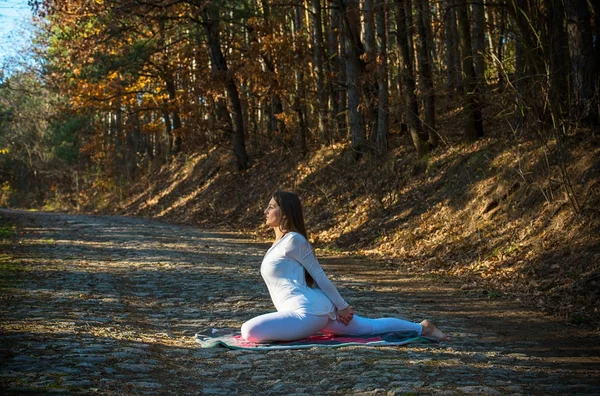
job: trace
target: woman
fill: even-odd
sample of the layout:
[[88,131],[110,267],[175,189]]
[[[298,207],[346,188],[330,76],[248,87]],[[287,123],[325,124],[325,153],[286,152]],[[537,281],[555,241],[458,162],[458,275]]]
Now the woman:
[[266,225],[273,228],[275,233],[275,241],[264,257],[261,267],[261,274],[266,284],[277,311],[256,317],[243,324],[241,330],[243,339],[251,342],[280,341],[288,341],[304,338],[319,332],[338,335],[371,335],[392,332],[413,332],[417,335],[434,338],[440,341],[447,340],[446,336],[429,321],[425,320],[420,323],[414,323],[395,318],[368,319],[354,314],[354,310],[342,297],[323,271],[307,238],[300,200],[294,193],[278,191],[274,194],[264,212]]

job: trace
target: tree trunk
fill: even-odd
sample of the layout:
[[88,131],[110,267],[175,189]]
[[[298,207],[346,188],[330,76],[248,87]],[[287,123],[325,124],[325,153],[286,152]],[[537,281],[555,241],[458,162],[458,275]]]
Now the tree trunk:
[[[148,164],[149,166],[154,161],[155,155],[154,145],[153,141],[153,137],[154,133],[148,133],[143,135],[145,139],[145,150],[147,158]],[[146,124],[150,123],[150,118],[148,114],[145,114],[143,117],[142,124]]]
[[381,154],[387,153],[387,138],[389,126],[389,104],[388,81],[387,52],[387,10],[385,0],[377,0],[376,11],[378,54],[378,116],[376,142],[377,151]]
[[568,45],[564,22],[565,12],[563,0],[544,0],[547,12],[546,17],[545,41],[546,53],[550,55],[546,58],[549,62],[550,76],[550,99],[554,115],[560,117],[567,114],[569,110],[568,97],[568,74],[569,69],[568,62]]
[[220,136],[219,135],[219,140],[224,141],[231,142],[234,134],[234,132],[230,114],[227,108],[226,100],[222,97],[219,97],[215,103],[215,107],[216,117],[218,121],[218,127],[222,132]]
[[127,117],[127,123],[125,129],[126,149],[124,153],[125,154],[124,161],[124,166],[127,185],[131,185],[137,165],[136,163],[139,151],[139,114],[136,112]]
[[445,18],[444,22],[445,36],[447,73],[446,86],[448,90],[454,90],[458,91],[462,90],[462,71],[460,61],[460,52],[458,30],[456,20],[455,0],[445,0]]
[[331,66],[332,70],[335,74],[335,84],[334,88],[335,94],[335,102],[336,106],[334,110],[335,114],[334,118],[339,137],[345,137],[347,129],[347,96],[346,73],[346,61],[344,53],[344,42],[342,15],[339,1],[330,6],[330,33],[328,41],[328,45],[330,52],[329,57],[331,61]]
[[378,91],[377,72],[377,50],[375,20],[375,8],[374,4],[375,0],[363,0],[363,31],[365,47],[365,59],[363,81],[364,79],[363,94],[367,110],[365,114],[366,118],[366,132],[370,142],[374,143],[376,139],[378,117],[377,102]]
[[271,127],[273,131],[277,131],[277,132],[281,138],[286,134],[287,128],[284,120],[277,116],[283,114],[283,105],[280,96],[276,93],[273,92],[272,87],[270,87],[269,90],[271,99],[270,104],[271,109],[270,114],[270,120]]
[[448,91],[456,89],[456,72],[454,54],[452,50],[453,45],[455,45],[455,41],[452,34],[453,32],[451,28],[451,13],[452,11],[449,0],[444,0],[444,30],[445,52],[446,74],[446,88]]
[[547,85],[548,65],[540,32],[543,28],[544,23],[543,10],[526,0],[506,0],[507,11],[518,28],[515,43],[515,74],[514,79],[515,91],[517,98],[514,124],[515,128],[521,126],[526,114],[523,110],[528,107],[533,108],[535,113],[541,113],[547,109],[546,102],[540,110],[539,99],[542,95],[540,87]]
[[462,61],[464,77],[465,98],[464,99],[465,129],[464,133],[466,141],[474,141],[483,136],[483,128],[477,83],[477,79],[473,62],[471,36],[466,0],[458,0],[457,12],[460,29]]
[[402,68],[401,72],[404,89],[406,105],[408,129],[419,157],[425,156],[428,152],[427,140],[428,136],[423,133],[419,116],[418,104],[415,92],[416,88],[414,73],[414,63],[410,63],[415,60],[410,54],[405,8],[403,0],[396,0],[396,11],[397,39],[400,49]]
[[274,123],[275,119],[273,112],[273,110],[272,101],[268,100],[266,103],[261,101],[261,108],[263,112],[266,112],[267,116],[268,117],[266,122],[267,126],[267,136],[270,141],[273,138],[273,134],[276,129],[276,123]]
[[[497,37],[499,37],[500,25],[496,21],[496,7],[485,7],[485,12],[486,24],[485,33],[487,44],[487,50],[490,55],[497,56],[496,46],[497,42]],[[501,4],[500,7],[505,8]]]
[[600,5],[597,1],[592,3],[595,17],[595,33],[596,41],[595,39],[594,58],[594,78],[595,82],[594,91],[595,102],[593,105],[593,113],[597,115],[600,119]]
[[438,140],[436,131],[435,110],[435,95],[433,83],[433,78],[427,30],[425,24],[425,13],[429,11],[424,8],[428,4],[427,0],[415,0],[416,4],[417,18],[417,27],[419,44],[418,49],[418,54],[420,77],[420,84],[423,98],[425,121],[424,125],[428,136],[428,142],[431,148],[437,146]]
[[365,128],[363,115],[361,111],[362,102],[361,97],[362,78],[364,66],[360,56],[364,53],[358,29],[360,25],[360,14],[358,0],[337,0],[342,14],[346,68],[346,81],[348,94],[348,105],[350,125],[351,144],[354,152],[354,156],[357,160],[365,153],[366,149]]
[[[489,21],[489,25],[488,34],[490,38],[490,53],[496,56],[495,62],[497,71],[498,80],[498,87],[504,87],[505,85],[503,67],[504,51],[506,36],[506,5],[503,0],[499,4],[500,8],[496,9],[493,7],[487,7],[487,13]],[[500,16],[496,17],[496,12],[499,12]]]
[[[278,137],[283,137],[286,132],[286,128],[285,121],[277,116],[283,113],[283,107],[281,99],[278,93],[276,92],[278,84],[274,62],[270,54],[266,52],[262,48],[262,43],[260,43],[253,29],[248,25],[250,40],[258,44],[261,49],[259,53],[270,76],[272,77],[268,88],[268,97],[270,98],[269,123],[267,128],[269,137],[272,137],[273,132],[277,131]],[[261,0],[261,5],[267,34],[272,34],[272,29],[270,19],[270,7],[266,0]]]
[[429,63],[432,70],[436,70],[436,61],[437,57],[436,54],[437,52],[432,30],[432,18],[431,5],[429,0],[424,0],[423,9],[423,21],[425,28],[426,41],[427,41],[429,50],[428,55]]
[[248,100],[248,122],[251,127],[248,129],[249,133],[253,138],[252,142],[254,147],[258,147],[260,143],[259,126],[260,119],[258,115],[260,106],[258,103],[257,96],[253,94],[252,84],[249,89]]
[[170,137],[171,141],[170,143],[171,151],[172,156],[180,153],[182,140],[181,133],[182,122],[179,113],[177,109],[176,96],[176,91],[175,84],[171,76],[167,76],[166,81],[166,86],[169,97],[169,107],[173,109],[172,114],[172,118],[173,126]]
[[476,78],[476,83],[480,92],[485,90],[486,81],[485,78],[485,70],[486,66],[485,61],[485,10],[483,2],[476,1],[471,4],[472,16],[472,20],[473,56],[473,61]]
[[303,58],[302,52],[303,46],[297,44],[301,37],[301,32],[304,27],[302,0],[298,0],[295,9],[293,28],[293,32],[295,45],[294,47],[295,57],[295,70],[296,94],[294,98],[294,107],[298,117],[299,127],[299,143],[301,155],[304,155],[308,152],[307,145],[308,130],[306,105],[305,104],[306,100],[303,64],[302,60]]
[[124,142],[122,138],[124,136],[123,121],[123,117],[122,104],[120,98],[116,102],[114,113],[115,114],[114,121],[114,142],[115,146],[114,153],[114,160],[113,165],[118,182],[119,187],[122,185],[123,179],[122,169],[124,168],[124,149],[126,149]]
[[167,141],[167,151],[166,149],[167,161],[170,156],[172,149],[172,123],[169,110],[168,101],[165,100],[162,107],[163,117],[165,128],[165,134]]
[[[252,111],[249,105],[250,98],[252,91],[252,84],[253,80],[248,78],[242,78],[240,82],[241,103],[243,124],[245,133],[245,139],[247,143],[252,144],[253,137],[250,121],[250,112]],[[250,40],[249,33],[246,29],[244,32],[244,45],[249,48],[250,46]],[[248,20],[243,20],[244,25],[248,26]]]
[[339,74],[339,41],[333,25],[333,15],[336,4],[327,7],[325,13],[327,45],[324,59],[324,63],[326,79],[326,85],[328,101],[326,105],[328,110],[328,120],[326,127],[328,130],[327,137],[331,144],[335,137],[339,137],[339,126],[336,118],[339,110],[338,105],[339,98],[335,88]]
[[524,51],[524,59],[529,70],[528,76],[541,76],[546,75],[546,69],[544,65],[544,56],[542,48],[542,44],[539,40],[538,23],[541,23],[535,15],[538,11],[531,8],[528,0],[507,0],[508,7],[507,8],[511,13],[518,28],[519,32],[517,43],[521,43]]
[[233,136],[232,140],[234,153],[236,157],[238,169],[243,170],[248,168],[249,164],[245,146],[245,134],[242,109],[238,91],[233,74],[229,73],[226,61],[220,46],[219,29],[219,9],[217,1],[213,1],[204,7],[201,12],[204,28],[207,35],[211,62],[211,70],[214,76],[220,80],[224,80],[225,87],[233,121]]
[[322,21],[322,14],[320,0],[311,0],[311,6],[310,10],[312,15],[312,39],[313,61],[314,69],[316,77],[317,117],[317,130],[319,137],[328,140],[326,133],[327,105],[327,97],[328,92],[325,88],[324,73],[324,64],[323,60],[324,54],[324,45]]
[[586,0],[566,0],[565,3],[567,14],[567,29],[569,41],[569,48],[571,64],[571,71],[574,100],[574,106],[576,115],[584,124],[593,125],[597,125],[598,121],[597,106],[594,106],[594,62],[593,35],[591,21],[591,14],[588,8]]
[[[409,50],[410,62],[411,65],[416,65],[415,54],[414,42],[413,38],[415,35],[415,30],[413,18],[413,9],[412,0],[404,0],[405,19],[406,23],[405,22],[407,33],[407,38]],[[415,76],[416,79],[416,73]]]
[[524,120],[524,114],[522,110],[523,102],[523,98],[527,96],[528,86],[528,79],[527,77],[529,68],[525,56],[525,50],[521,40],[516,40],[515,45],[515,71],[513,84],[515,88],[515,92],[516,98],[514,106],[515,107],[514,112],[515,118],[513,122],[513,128],[516,130],[521,126]]

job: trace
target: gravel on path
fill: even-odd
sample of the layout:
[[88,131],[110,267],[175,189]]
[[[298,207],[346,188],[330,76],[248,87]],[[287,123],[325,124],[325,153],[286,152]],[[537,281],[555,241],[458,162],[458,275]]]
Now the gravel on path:
[[238,328],[247,318],[274,310],[258,270],[267,245],[237,233],[204,230],[139,218],[58,214],[0,209],[0,215],[19,224],[19,242],[2,245],[0,296],[0,394],[104,394],[108,395],[197,394],[207,395],[258,394],[314,395],[331,394],[386,395],[427,394],[469,395],[583,395],[600,394],[600,344],[597,331],[583,326],[570,326],[503,298],[461,289],[449,280],[415,277],[406,269],[363,258],[327,257],[320,261],[345,298],[364,316],[397,316],[416,321],[429,318],[454,337],[450,343],[401,347],[372,347],[255,352],[199,348],[192,336],[205,328]]

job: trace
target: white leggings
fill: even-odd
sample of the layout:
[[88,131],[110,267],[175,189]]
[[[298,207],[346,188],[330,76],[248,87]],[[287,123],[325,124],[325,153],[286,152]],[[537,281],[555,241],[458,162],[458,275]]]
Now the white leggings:
[[305,338],[318,332],[339,335],[370,335],[394,332],[414,331],[420,337],[422,329],[421,324],[394,318],[386,318],[370,319],[355,315],[348,325],[342,323],[336,320],[332,320],[326,315],[315,315],[299,313],[292,311],[270,313],[258,316],[244,323],[241,328],[242,337],[246,340],[252,342],[277,341],[288,341]]

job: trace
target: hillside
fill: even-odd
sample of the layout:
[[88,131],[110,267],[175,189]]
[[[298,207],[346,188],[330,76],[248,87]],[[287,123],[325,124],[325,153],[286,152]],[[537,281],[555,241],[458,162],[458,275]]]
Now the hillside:
[[[556,144],[534,136],[509,136],[500,125],[487,125],[488,136],[471,145],[460,144],[460,130],[448,124],[443,145],[424,159],[418,160],[406,134],[391,135],[390,147],[394,147],[385,159],[366,157],[357,162],[353,160],[348,144],[336,144],[326,147],[314,147],[305,159],[290,149],[262,151],[250,146],[252,166],[244,172],[236,171],[228,148],[215,148],[204,154],[182,155],[175,161],[148,175],[130,190],[134,192],[115,207],[105,204],[98,212],[150,217],[204,228],[217,227],[250,233],[261,239],[271,238],[270,232],[262,223],[262,212],[272,192],[278,189],[295,191],[301,195],[312,240],[322,253],[357,254],[387,261],[389,266],[404,266],[417,274],[458,278],[466,293],[485,293],[490,298],[510,297],[560,316],[573,323],[597,323],[600,276],[600,143],[591,131],[582,131],[567,140],[565,154],[567,160],[563,179]],[[575,204],[566,196],[565,184],[574,190]],[[114,198],[104,197],[106,202],[114,202]]]

